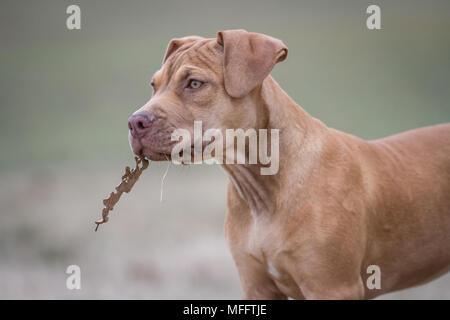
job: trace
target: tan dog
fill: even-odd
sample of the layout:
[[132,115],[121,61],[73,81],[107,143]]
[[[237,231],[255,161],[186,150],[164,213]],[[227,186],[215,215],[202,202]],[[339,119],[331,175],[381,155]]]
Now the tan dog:
[[[411,131],[380,140],[366,141],[327,127],[300,108],[278,85],[269,74],[275,64],[287,57],[287,49],[281,41],[264,35],[237,30],[219,32],[216,40],[193,37],[171,40],[162,67],[153,77],[154,94],[151,99],[129,119],[130,143],[135,154],[143,154],[151,160],[168,160],[175,142],[171,141],[171,132],[178,127],[193,130],[193,120],[202,120],[204,128],[254,128],[279,129],[280,162],[278,175],[260,175],[260,165],[223,165],[230,178],[227,207],[226,233],[230,248],[238,269],[246,299],[283,299],[288,297],[313,299],[336,298],[371,298],[380,294],[420,284],[446,271],[450,263],[450,124],[440,125]],[[366,284],[368,265],[378,265],[381,271],[381,289],[368,289]]]

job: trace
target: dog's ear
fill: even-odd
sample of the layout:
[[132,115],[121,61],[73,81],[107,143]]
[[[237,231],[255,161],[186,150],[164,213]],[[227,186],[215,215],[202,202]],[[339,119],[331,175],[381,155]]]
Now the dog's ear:
[[218,32],[217,37],[218,44],[223,46],[224,50],[224,82],[225,88],[228,94],[233,97],[238,98],[245,96],[261,83],[269,74],[276,63],[286,59],[288,50],[281,40],[276,39],[266,35],[255,33],[250,33],[244,30],[230,30]]
[[182,46],[187,43],[203,39],[203,38],[196,36],[188,36],[190,37],[176,38],[175,38],[170,41],[166,51],[166,53],[163,60],[163,65],[172,53],[173,53]]

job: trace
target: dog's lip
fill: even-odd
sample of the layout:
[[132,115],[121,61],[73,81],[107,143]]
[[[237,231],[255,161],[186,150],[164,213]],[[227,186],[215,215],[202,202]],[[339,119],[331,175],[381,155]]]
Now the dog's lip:
[[[155,149],[151,149],[144,146],[140,149],[140,151],[135,155],[142,156],[143,156],[153,161],[171,161],[172,157],[171,152],[164,151]],[[194,154],[194,146],[192,143],[191,148],[191,155]],[[202,152],[203,150],[205,146],[202,146]]]
[[150,160],[155,161],[170,161],[171,159],[171,154],[169,153],[165,153],[157,152],[150,150],[144,148],[144,149],[141,150],[140,154]]
[[136,142],[131,144],[131,148],[133,153],[137,156],[141,157],[145,157],[150,160],[155,161],[162,161],[171,160],[171,152],[166,149],[167,150],[161,150],[146,146],[141,143],[136,143]]
[[133,141],[132,148],[133,152],[138,156],[143,156],[153,161],[164,161],[171,160],[171,156],[172,146],[170,145],[162,147],[156,147],[153,145],[145,143],[142,139]]
[[[132,148],[135,155],[139,156],[143,156],[150,160],[155,161],[172,161],[172,156],[171,154],[173,146],[168,146],[165,148],[157,148],[153,147],[147,145],[141,140],[136,141],[139,148]],[[191,155],[195,154],[195,147],[194,142],[191,146]],[[201,147],[203,153],[206,146],[212,142],[205,143],[205,140]]]

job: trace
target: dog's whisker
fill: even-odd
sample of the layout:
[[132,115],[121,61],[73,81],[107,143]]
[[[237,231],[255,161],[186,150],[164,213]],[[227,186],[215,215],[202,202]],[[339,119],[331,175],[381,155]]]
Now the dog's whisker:
[[164,202],[163,201],[163,191],[164,181],[168,173],[169,169],[171,163],[166,155],[165,156],[168,162],[168,165],[165,171],[161,180],[160,195],[160,203]]

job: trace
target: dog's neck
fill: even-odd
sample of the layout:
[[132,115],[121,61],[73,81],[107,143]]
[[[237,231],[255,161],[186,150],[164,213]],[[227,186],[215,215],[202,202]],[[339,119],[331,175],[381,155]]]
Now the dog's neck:
[[[269,75],[264,81],[260,88],[256,89],[251,99],[257,102],[250,107],[255,107],[261,123],[257,124],[255,129],[279,129],[279,171],[273,175],[261,175],[262,164],[248,164],[248,158],[245,164],[222,164],[235,188],[242,199],[246,201],[253,216],[272,214],[279,207],[285,205],[285,199],[274,196],[283,194],[281,188],[299,188],[308,177],[320,153],[327,128],[323,123],[312,117],[291,99]],[[284,181],[283,186],[279,181]]]

